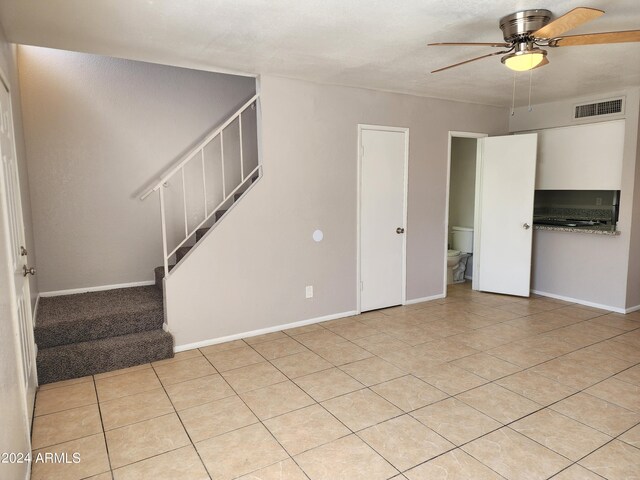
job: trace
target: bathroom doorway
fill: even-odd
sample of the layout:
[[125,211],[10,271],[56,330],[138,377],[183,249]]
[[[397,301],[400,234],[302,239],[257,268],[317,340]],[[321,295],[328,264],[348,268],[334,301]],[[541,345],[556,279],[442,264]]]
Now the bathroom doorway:
[[487,136],[486,134],[467,132],[449,132],[449,152],[447,182],[447,196],[445,218],[446,227],[445,231],[444,266],[444,289],[445,297],[450,286],[470,282],[473,289],[473,251],[475,227],[475,203],[478,159],[480,155],[478,139]]

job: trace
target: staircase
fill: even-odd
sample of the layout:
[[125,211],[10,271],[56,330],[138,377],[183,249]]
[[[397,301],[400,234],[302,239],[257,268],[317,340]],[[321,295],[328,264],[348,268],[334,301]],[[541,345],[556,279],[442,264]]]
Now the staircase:
[[[177,248],[175,252],[175,264],[169,264],[167,268],[169,272],[183,259],[226,214],[237,201],[245,194],[247,190],[233,194],[231,205],[223,209],[217,210],[211,217],[210,222],[210,226],[203,227],[195,230],[195,234],[191,245],[187,245]],[[155,279],[155,284],[159,292],[162,294],[164,293],[163,279],[165,278],[165,266],[159,266],[154,269]],[[257,175],[251,178],[250,183],[246,182],[249,186],[258,180],[259,176]]]
[[[164,315],[164,279],[185,260],[188,254],[227,214],[261,176],[261,168],[257,148],[257,95],[255,95],[219,127],[213,131],[164,175],[141,197],[141,201],[155,192],[159,192],[164,264],[155,269],[155,285],[40,298],[34,336],[38,347],[37,366],[39,383],[43,384],[110,371],[173,357],[173,336],[163,328],[171,323]],[[170,230],[173,221],[182,224],[176,236],[176,230]],[[179,202],[178,208],[170,203],[177,198]],[[199,173],[197,178],[189,177],[194,171]]]
[[164,317],[162,296],[154,286],[144,286],[53,297],[44,297],[39,300],[37,325],[34,331],[35,341],[38,346],[37,365],[39,383],[43,384],[100,373],[173,357],[173,336],[163,330]]

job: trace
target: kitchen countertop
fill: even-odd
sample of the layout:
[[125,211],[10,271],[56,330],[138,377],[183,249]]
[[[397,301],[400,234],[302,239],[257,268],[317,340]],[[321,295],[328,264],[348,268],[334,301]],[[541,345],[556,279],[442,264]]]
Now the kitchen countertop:
[[535,224],[533,226],[533,230],[546,230],[577,233],[590,234],[606,235],[611,236],[616,236],[620,235],[620,231],[615,231],[599,229],[591,229],[582,227],[578,228],[574,227],[558,226]]

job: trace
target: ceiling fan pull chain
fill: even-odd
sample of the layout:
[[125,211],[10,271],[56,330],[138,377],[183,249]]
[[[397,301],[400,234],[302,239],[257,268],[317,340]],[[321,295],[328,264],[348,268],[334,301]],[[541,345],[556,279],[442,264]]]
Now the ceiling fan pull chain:
[[512,99],[511,112],[511,116],[514,116],[515,112],[515,103],[516,83],[516,73],[514,70],[513,77],[513,86]]
[[528,108],[528,112],[531,112],[532,110],[531,102],[532,86],[532,75],[533,69],[530,69],[529,72],[529,91]]

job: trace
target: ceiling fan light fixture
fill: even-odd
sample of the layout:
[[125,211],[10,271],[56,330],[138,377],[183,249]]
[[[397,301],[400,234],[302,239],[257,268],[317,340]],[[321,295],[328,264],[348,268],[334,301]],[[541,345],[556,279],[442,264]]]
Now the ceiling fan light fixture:
[[544,59],[547,53],[546,51],[538,48],[519,51],[506,55],[501,58],[501,62],[506,65],[510,69],[516,71],[528,71],[538,66]]

